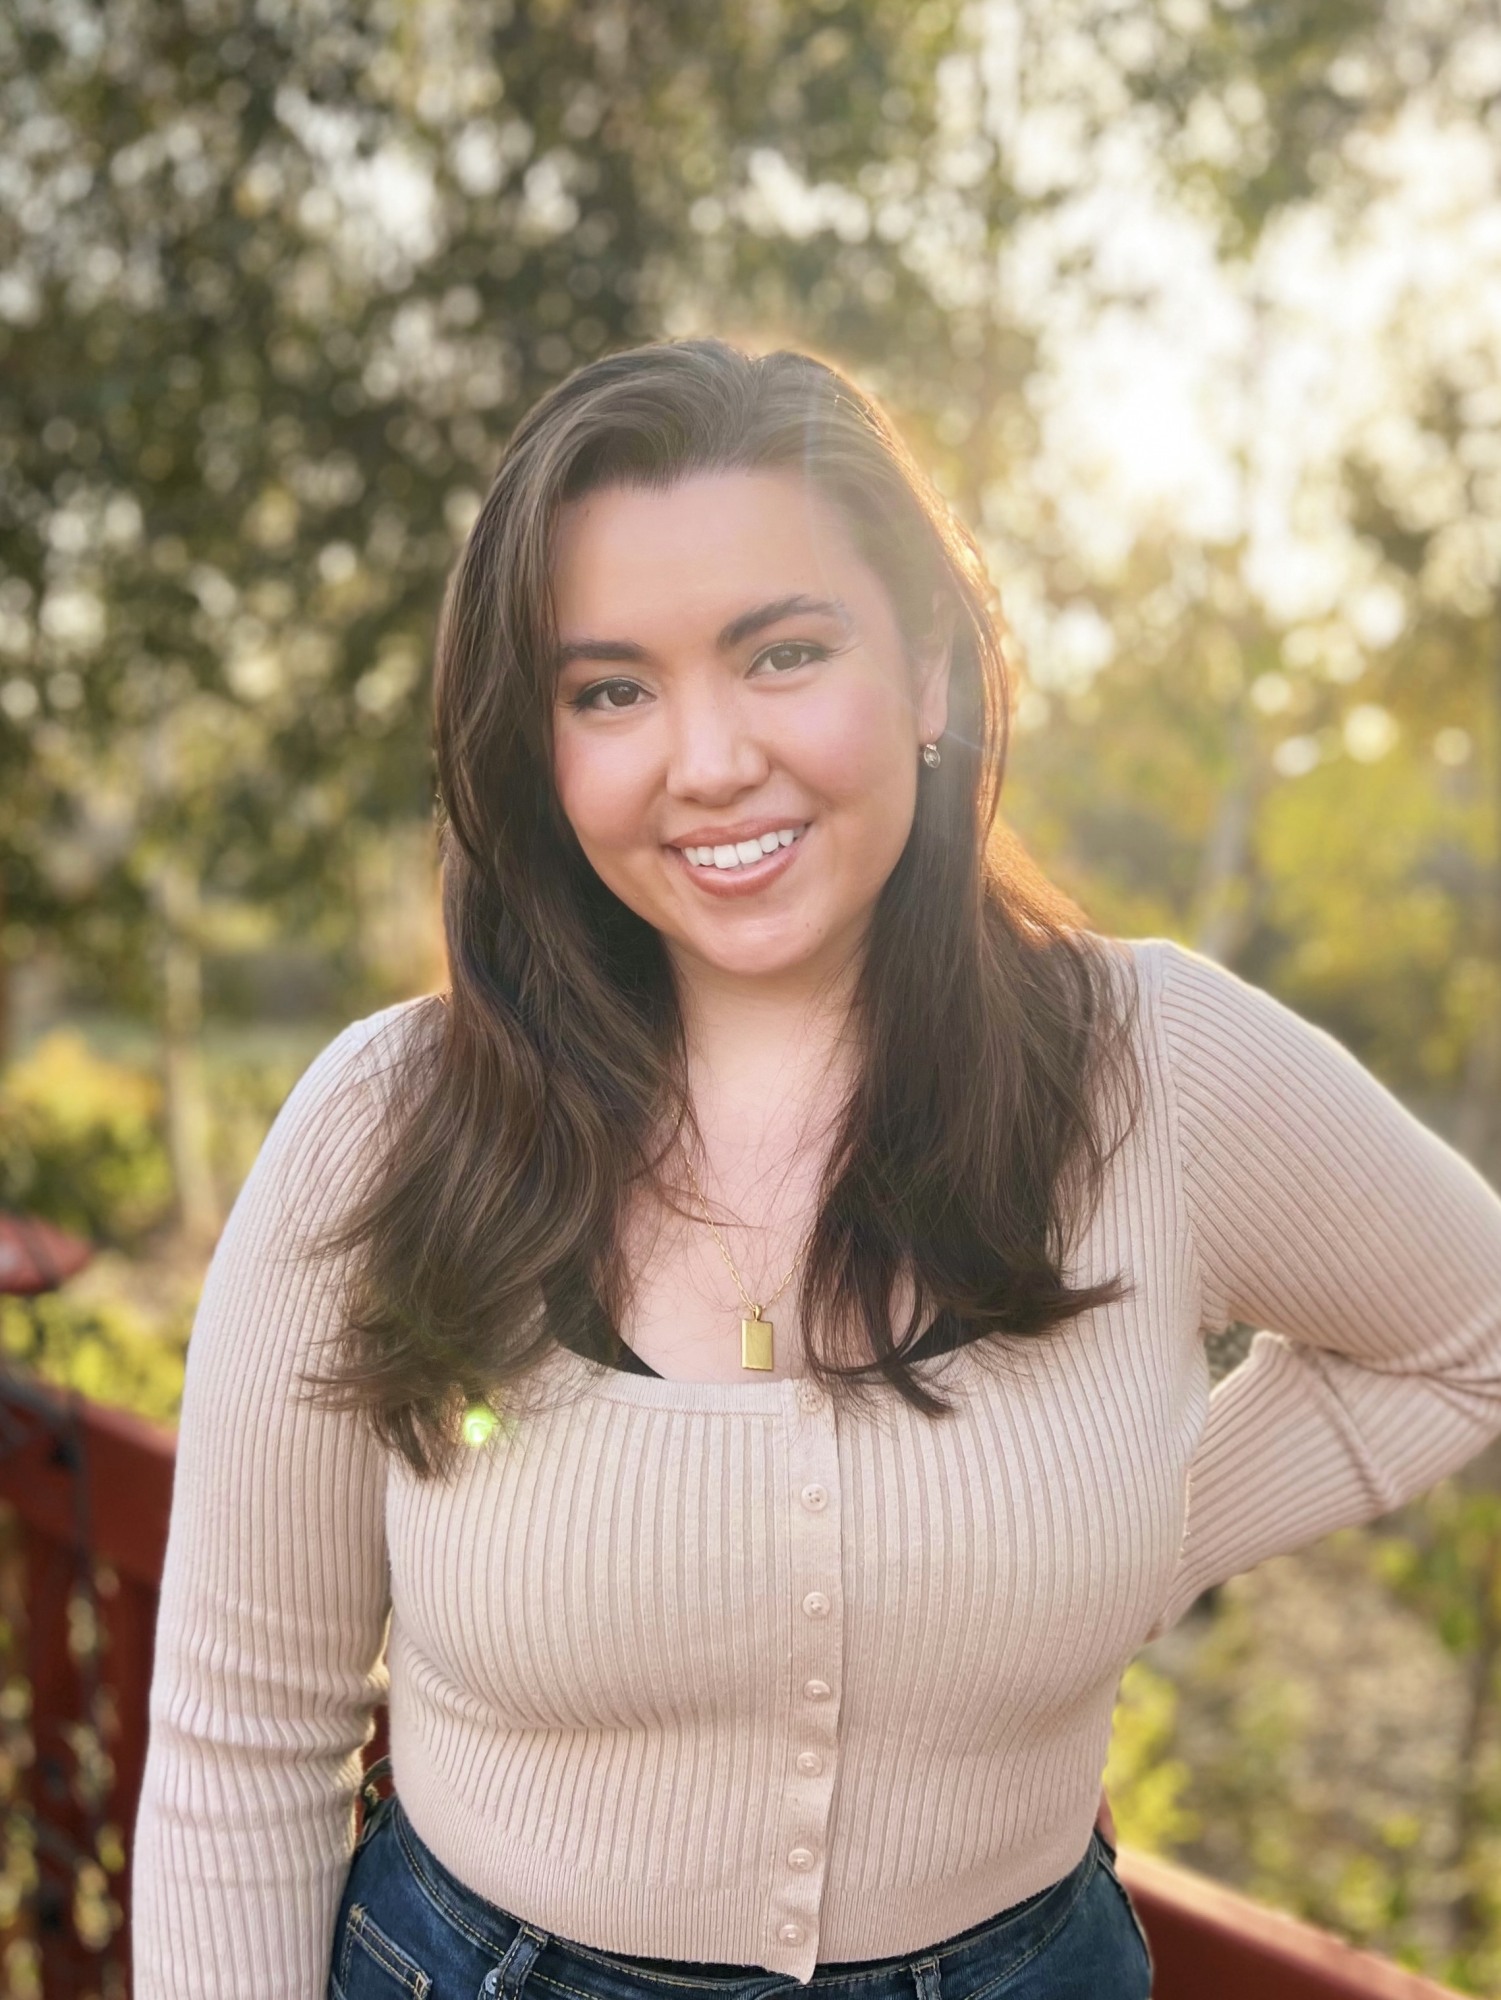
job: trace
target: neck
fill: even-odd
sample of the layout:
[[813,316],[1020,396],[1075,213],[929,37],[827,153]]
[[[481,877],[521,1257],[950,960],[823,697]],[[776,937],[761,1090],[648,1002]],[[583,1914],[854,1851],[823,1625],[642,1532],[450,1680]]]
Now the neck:
[[834,973],[815,979],[791,976],[749,980],[700,962],[675,964],[687,1044],[689,1088],[704,1136],[741,1134],[748,1152],[786,1139],[788,1115],[820,1114],[840,1102],[857,1074],[858,1056],[851,1005],[860,962],[851,958]]

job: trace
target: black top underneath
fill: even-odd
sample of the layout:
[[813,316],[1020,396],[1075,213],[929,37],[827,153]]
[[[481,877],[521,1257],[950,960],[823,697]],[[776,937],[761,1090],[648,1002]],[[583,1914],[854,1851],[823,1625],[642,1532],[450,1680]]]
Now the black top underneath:
[[[665,1379],[626,1343],[613,1326],[591,1290],[587,1326],[581,1334],[562,1343],[584,1357],[625,1372]],[[960,1327],[951,1322],[953,1330],[943,1329],[936,1320],[925,1331],[905,1358],[909,1361],[919,1361],[967,1344],[971,1340],[982,1337],[986,1330]]]

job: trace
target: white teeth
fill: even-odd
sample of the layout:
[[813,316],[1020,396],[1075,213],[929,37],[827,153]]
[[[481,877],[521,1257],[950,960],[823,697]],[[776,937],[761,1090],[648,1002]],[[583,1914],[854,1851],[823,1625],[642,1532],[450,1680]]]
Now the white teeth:
[[799,827],[788,827],[761,836],[757,839],[714,846],[687,846],[681,850],[688,861],[697,866],[730,869],[755,862],[779,848],[793,843],[800,835],[803,829]]

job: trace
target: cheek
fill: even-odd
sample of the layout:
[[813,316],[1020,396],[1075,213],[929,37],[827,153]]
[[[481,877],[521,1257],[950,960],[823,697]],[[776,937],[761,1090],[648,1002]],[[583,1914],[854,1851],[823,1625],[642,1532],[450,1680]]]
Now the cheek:
[[640,783],[629,756],[619,754],[619,748],[597,739],[591,741],[560,728],[554,748],[554,778],[563,811],[586,852],[624,844],[640,836]]
[[863,804],[875,812],[890,797],[893,784],[900,789],[903,773],[916,754],[911,739],[910,707],[885,686],[867,687],[853,700],[845,689],[832,699],[812,702],[798,717],[794,740],[788,745],[788,760],[793,769],[800,769],[829,800],[851,805]]

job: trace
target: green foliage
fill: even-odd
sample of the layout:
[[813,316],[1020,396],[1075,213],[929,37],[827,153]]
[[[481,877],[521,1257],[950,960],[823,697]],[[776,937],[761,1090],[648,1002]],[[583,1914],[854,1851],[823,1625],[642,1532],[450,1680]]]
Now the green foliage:
[[1191,1776],[1185,1762],[1171,1752],[1179,1697],[1172,1682],[1143,1660],[1134,1661],[1125,1673],[1117,1702],[1104,1784],[1122,1842],[1146,1851],[1170,1854],[1199,1831],[1198,1816],[1184,1804]]
[[1405,1512],[1401,1529],[1392,1528],[1373,1545],[1372,1562],[1377,1573],[1396,1592],[1425,1613],[1451,1652],[1466,1658],[1490,1643],[1501,1624],[1501,1492],[1467,1490],[1455,1481],[1447,1481]]
[[97,1402],[126,1409],[160,1424],[175,1425],[179,1417],[189,1328],[185,1321],[169,1332],[120,1300],[82,1301],[62,1291],[30,1300],[0,1299],[0,1355],[35,1372],[41,1379],[77,1391]]
[[[1337,1035],[1395,1090],[1426,1099],[1469,1087],[1474,1050],[1501,1013],[1501,988],[1486,940],[1496,846],[1494,800],[1501,747],[1491,742],[1489,664],[1498,640],[1494,626],[1479,619],[1462,643],[1419,626],[1349,687],[1288,645],[1267,618],[1243,605],[1232,617],[1215,608],[1212,591],[1176,581],[1166,550],[1144,547],[1095,601],[1118,646],[1114,661],[1081,684],[1045,695],[1046,719],[1017,738],[1007,809],[1037,857],[1108,932],[1172,935],[1220,957]],[[1375,754],[1359,728],[1375,719],[1386,725]],[[1288,763],[1290,745],[1309,759],[1308,768]]]
[[209,1052],[207,1086],[212,1122],[210,1149],[216,1186],[229,1197],[241,1186],[280,1107],[318,1047],[337,1030],[331,1029],[302,1038],[312,1044],[305,1052],[244,1056]]
[[1489,1489],[1473,1471],[1469,1477],[1447,1481],[1410,1507],[1373,1542],[1371,1566],[1399,1599],[1419,1611],[1460,1665],[1464,1689],[1450,1805],[1453,1938],[1445,1975],[1468,1990],[1491,1991],[1501,1978],[1501,1900],[1496,1866],[1501,1859],[1501,1492]]
[[1263,879],[1262,921],[1278,945],[1273,982],[1289,1003],[1326,1024],[1395,1084],[1418,1088],[1451,1087],[1460,1081],[1476,1025],[1464,995],[1473,949],[1473,904],[1456,890],[1456,862],[1469,857],[1476,874],[1487,836],[1485,808],[1443,784],[1444,774],[1422,743],[1399,746],[1374,765],[1337,757],[1304,776],[1269,789],[1257,828],[1257,852]]
[[[0,1349],[50,1379],[78,1388],[95,1399],[165,1422],[175,1421],[186,1347],[207,1254],[162,1227],[171,1212],[170,1174],[161,1138],[161,1091],[155,1079],[131,1061],[106,1059],[76,1030],[49,1033],[7,1071],[0,1094],[0,1204],[47,1217],[87,1237],[106,1254],[62,1291],[31,1302],[0,1302]],[[334,1029],[314,1023],[255,1037],[252,1047],[214,1037],[207,1051],[210,1153],[217,1185],[228,1199],[239,1189],[290,1087]]]
[[43,1038],[24,1060],[11,1065],[0,1080],[0,1205],[42,1216],[101,1245],[135,1246],[166,1217],[171,1203],[171,1176],[161,1134],[161,1092],[155,1080],[135,1069],[100,1058],[77,1031],[56,1031]]
[[[1311,197],[1328,171],[1330,156],[1361,112],[1372,108],[1391,113],[1405,89],[1380,32],[1387,9],[1381,0],[1265,0],[1256,6],[1221,4],[1198,10],[1162,9],[1162,42],[1136,82],[1142,95],[1172,110],[1180,172],[1210,193],[1232,223],[1238,245],[1248,241],[1291,204]],[[1184,142],[1184,127],[1211,104],[1245,127],[1243,143],[1228,156]],[[1358,61],[1361,81],[1353,85],[1340,77],[1341,60],[1347,73]]]
[[[1107,1781],[1125,1840],[1165,1852],[1250,1894],[1473,1994],[1493,1994],[1501,1977],[1501,1910],[1496,1863],[1501,1851],[1501,1732],[1494,1659],[1479,1673],[1488,1630],[1478,1608],[1494,1585],[1495,1495],[1449,1485],[1375,1529],[1344,1531],[1296,1557],[1279,1559],[1223,1587],[1211,1612],[1190,1617],[1134,1665],[1124,1683]],[[1172,1806],[1155,1819],[1153,1787],[1160,1782]]]

